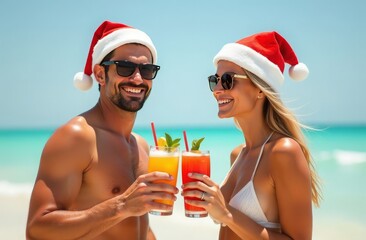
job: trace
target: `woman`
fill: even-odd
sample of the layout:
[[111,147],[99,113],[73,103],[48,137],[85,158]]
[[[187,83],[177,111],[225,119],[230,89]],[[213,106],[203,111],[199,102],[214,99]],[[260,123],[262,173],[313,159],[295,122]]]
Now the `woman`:
[[246,143],[234,149],[231,154],[231,162],[232,166],[221,186],[213,182],[208,176],[192,173],[191,177],[200,181],[183,185],[182,195],[196,197],[202,200],[187,200],[187,203],[205,208],[214,221],[221,223],[219,240],[252,239],[312,239],[312,203],[319,205],[319,190],[317,177],[313,167],[309,150],[305,143],[301,129],[303,127],[281,101],[278,93],[279,87],[284,79],[283,74],[285,63],[290,64],[289,74],[292,79],[299,80],[305,79],[308,74],[308,68],[303,64],[298,62],[297,58],[291,47],[284,38],[275,32],[263,32],[242,39],[236,42],[225,45],[214,58],[214,63],[217,68],[216,74],[209,77],[209,86],[218,103],[219,110],[218,115],[221,119],[233,117],[236,124],[242,130]]

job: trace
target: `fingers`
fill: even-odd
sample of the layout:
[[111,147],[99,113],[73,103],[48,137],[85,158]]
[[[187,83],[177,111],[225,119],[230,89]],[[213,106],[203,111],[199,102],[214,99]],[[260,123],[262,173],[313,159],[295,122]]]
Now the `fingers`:
[[143,197],[143,202],[146,204],[147,208],[146,207],[147,212],[152,211],[150,210],[155,210],[172,211],[173,209],[173,203],[178,199],[175,195],[163,192],[150,192],[152,193],[145,194]]
[[140,216],[152,210],[158,210],[156,209],[162,210],[171,211],[173,207],[173,203],[177,198],[175,195],[163,192],[138,193],[138,191],[131,195],[126,198],[123,198],[122,202],[123,202],[121,209],[124,209],[120,212],[126,214],[129,216]]
[[167,183],[161,182],[149,182],[147,183],[143,182],[145,183],[139,183],[137,188],[141,190],[140,191],[144,193],[157,192],[166,192],[172,194],[176,194],[180,191],[179,190],[178,188]]
[[[152,172],[147,174],[139,176],[136,181],[138,190],[136,190],[145,196],[147,201],[151,201],[155,203],[153,200],[161,200],[176,201],[176,195],[179,191],[179,189],[168,182],[174,180],[173,176],[169,175],[168,173],[162,172]],[[163,203],[158,205],[164,205]]]
[[173,209],[173,205],[168,205],[166,204],[153,201],[154,202],[150,202],[150,206],[148,211],[155,210],[160,209],[158,210],[172,211]]
[[190,182],[183,185],[182,184],[182,188],[185,192],[185,190],[195,189],[198,189],[205,192],[210,190],[209,189],[210,187],[204,183],[199,181],[195,182]]
[[203,174],[195,173],[188,173],[188,177],[192,178],[193,179],[199,180],[199,181],[203,182],[210,187],[215,186],[216,186],[216,183],[212,181],[212,179],[208,176]]
[[200,199],[201,201],[205,201],[204,196],[205,198],[205,192],[202,192]]
[[155,192],[153,191],[161,192],[168,192],[173,194],[177,194],[179,192],[178,188],[174,187],[175,183],[171,184],[171,182],[169,185],[169,181],[174,181],[174,177],[166,173],[162,172],[153,172],[143,175],[139,176],[137,180],[136,181],[138,188],[142,188],[146,192]]
[[137,179],[120,197],[123,198],[126,206],[132,216],[139,216],[154,209],[165,210],[171,210],[174,201],[178,198],[174,195],[180,191],[174,185],[168,184],[171,180],[175,184],[173,177],[166,173],[160,172],[155,172],[139,176]]
[[173,202],[177,200],[177,198],[174,194],[170,194],[165,192],[150,192],[152,193],[145,194],[147,202],[148,201],[152,201],[156,200],[165,201]]
[[170,175],[167,173],[163,172],[159,172],[155,171],[147,174],[141,175],[138,177],[136,181],[139,182],[149,182],[159,180],[174,180],[174,177]]
[[197,204],[200,206],[203,204],[201,200],[208,202],[213,202],[215,197],[219,199],[220,193],[220,188],[216,183],[211,180],[211,178],[206,175],[201,174],[197,173],[189,173],[188,176],[193,179],[196,179],[197,181],[190,182],[183,185],[182,186],[182,191],[181,195],[185,197],[192,197],[196,198],[196,199],[192,201],[197,201],[193,204]]
[[[190,182],[183,185],[181,187],[183,191],[184,192],[192,190],[199,190],[200,192],[204,192],[208,193],[212,195],[217,191],[218,191],[219,186],[218,188],[215,184],[215,186],[211,187],[205,183],[200,181],[196,181],[194,182]],[[194,197],[198,197],[200,196],[196,196]]]
[[185,197],[195,198],[195,200],[200,201],[211,201],[212,197],[213,196],[208,193],[197,189],[193,190],[186,190],[182,192],[181,193],[182,196]]
[[209,206],[210,206],[212,201],[212,197],[206,193],[205,192],[197,191],[190,191],[182,195],[185,197],[185,203],[187,203],[193,206],[200,207],[204,208],[204,209],[208,210]]

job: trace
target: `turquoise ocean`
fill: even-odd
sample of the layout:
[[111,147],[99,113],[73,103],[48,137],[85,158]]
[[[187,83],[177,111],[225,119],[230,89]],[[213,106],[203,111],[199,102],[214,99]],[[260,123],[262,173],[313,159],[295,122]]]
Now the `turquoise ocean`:
[[[320,208],[314,208],[314,222],[325,226],[354,227],[354,229],[366,229],[366,126],[318,126],[316,131],[306,131],[305,135],[315,161],[315,167],[322,181],[322,192],[323,198]],[[30,193],[37,173],[40,156],[45,143],[55,129],[35,129],[33,130],[0,130],[0,198],[19,193]],[[200,148],[211,150],[211,177],[220,184],[229,168],[229,154],[232,148],[244,142],[241,132],[234,127],[208,127],[186,129],[189,142],[195,138],[206,137]],[[184,148],[183,141],[182,128],[172,128],[156,127],[157,135],[162,137],[166,131],[175,138],[182,137],[181,148]],[[150,128],[137,128],[133,131],[143,136],[153,146],[152,132]],[[327,224],[330,220],[335,224]]]

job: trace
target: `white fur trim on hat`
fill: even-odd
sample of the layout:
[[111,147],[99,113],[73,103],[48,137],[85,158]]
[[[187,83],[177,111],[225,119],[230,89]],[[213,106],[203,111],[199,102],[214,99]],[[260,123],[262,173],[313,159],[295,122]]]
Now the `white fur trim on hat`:
[[153,59],[153,63],[156,64],[157,62],[157,52],[153,43],[149,36],[145,33],[137,29],[133,28],[122,28],[111,33],[99,40],[95,46],[92,56],[92,69],[95,64],[99,64],[103,59],[109,53],[120,46],[130,43],[138,43],[143,45],[147,47],[150,51]]
[[304,63],[297,63],[299,64],[290,67],[289,70],[289,75],[293,80],[297,80],[300,81],[306,79],[309,73],[309,71],[307,67]]
[[219,60],[226,60],[234,63],[258,76],[260,78],[265,81],[276,91],[278,91],[280,86],[284,80],[283,74],[276,64],[273,63],[265,57],[254,50],[244,45],[237,43],[231,43],[224,45],[222,49],[218,52],[213,61],[216,68]]
[[78,89],[83,91],[87,91],[88,90],[92,87],[93,83],[93,79],[89,76],[83,73],[83,72],[79,72],[75,74],[74,79],[74,86]]

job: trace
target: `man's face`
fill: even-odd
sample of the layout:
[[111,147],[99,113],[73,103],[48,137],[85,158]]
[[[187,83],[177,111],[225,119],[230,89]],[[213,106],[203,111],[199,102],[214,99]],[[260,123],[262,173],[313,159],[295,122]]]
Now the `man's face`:
[[[111,64],[106,75],[105,94],[113,103],[121,109],[131,112],[136,112],[142,108],[151,91],[152,85],[152,80],[147,80],[142,77],[138,68],[137,67],[131,76],[125,77],[118,75],[116,64]],[[113,56],[110,61],[124,60],[138,64],[152,63],[152,57],[148,48],[142,45],[134,44],[127,44],[115,49]]]

